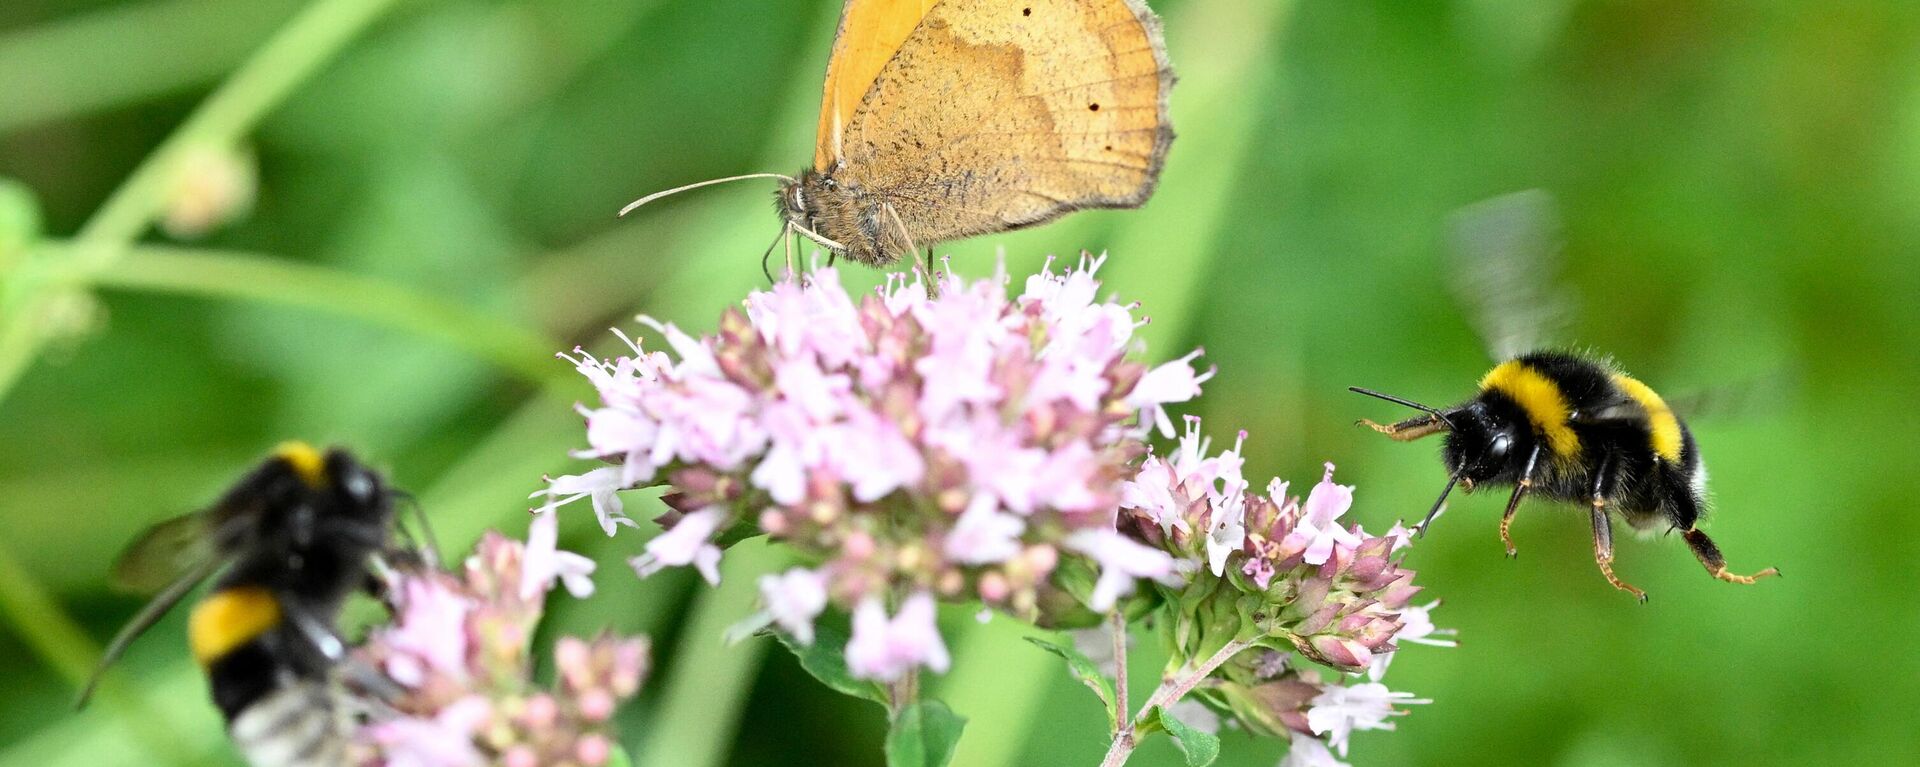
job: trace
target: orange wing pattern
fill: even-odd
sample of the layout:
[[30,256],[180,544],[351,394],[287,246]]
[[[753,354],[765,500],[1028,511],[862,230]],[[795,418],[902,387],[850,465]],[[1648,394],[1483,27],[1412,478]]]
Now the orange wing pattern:
[[924,16],[940,0],[846,0],[828,64],[814,160],[814,169],[824,172],[842,157],[841,138],[843,129],[880,72],[893,57]]

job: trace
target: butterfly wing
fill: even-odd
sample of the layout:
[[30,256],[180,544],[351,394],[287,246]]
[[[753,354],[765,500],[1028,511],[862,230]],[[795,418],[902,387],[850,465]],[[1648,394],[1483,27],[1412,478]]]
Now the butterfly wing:
[[842,157],[841,140],[845,126],[876,78],[937,0],[848,0],[844,6],[827,68],[814,165],[816,170],[825,171]]
[[1150,195],[1172,138],[1166,98],[1173,79],[1157,19],[1140,0],[944,0],[930,10],[879,73],[843,128],[844,177],[892,207],[914,239],[922,244],[1034,225],[1079,208],[1139,206]]

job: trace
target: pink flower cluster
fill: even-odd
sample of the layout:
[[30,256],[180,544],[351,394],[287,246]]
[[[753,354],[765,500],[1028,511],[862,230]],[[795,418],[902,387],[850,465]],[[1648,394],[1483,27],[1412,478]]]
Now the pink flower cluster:
[[1371,666],[1375,655],[1393,652],[1391,641],[1404,624],[1400,614],[1420,588],[1412,584],[1413,571],[1401,567],[1395,553],[1408,543],[1407,531],[1397,526],[1385,536],[1369,536],[1359,525],[1345,526],[1338,521],[1353,505],[1353,487],[1333,483],[1333,464],[1304,500],[1287,494],[1289,484],[1274,478],[1263,493],[1253,493],[1242,472],[1240,445],[1212,456],[1194,418],[1171,457],[1149,456],[1136,477],[1125,484],[1121,529],[1230,584],[1235,592],[1254,595],[1271,608],[1249,617],[1266,635],[1289,639],[1299,652],[1318,662],[1352,672]]
[[802,642],[812,638],[814,619],[831,603],[855,616],[846,660],[856,675],[885,681],[918,666],[944,670],[948,656],[933,623],[934,601],[979,601],[1027,618],[1041,618],[1057,588],[1049,581],[1064,557],[1093,557],[1106,566],[1094,609],[1106,609],[1140,577],[1178,583],[1175,557],[1120,535],[1113,525],[1122,485],[1145,450],[1141,439],[1156,425],[1172,433],[1164,406],[1193,398],[1211,374],[1195,372],[1192,354],[1150,370],[1127,357],[1134,349],[1135,307],[1096,297],[1097,259],[1061,274],[1048,269],[1027,279],[1021,294],[1009,298],[1005,274],[971,283],[949,275],[932,298],[920,282],[898,279],[856,302],[829,269],[749,295],[743,311],[727,311],[715,335],[696,339],[673,326],[642,319],[663,336],[674,356],[627,341],[631,354],[603,360],[578,350],[570,359],[598,390],[600,405],[583,408],[589,448],[576,454],[614,465],[549,481],[548,508],[588,497],[608,534],[627,521],[616,491],[665,481],[670,487],[665,531],[633,563],[643,575],[668,566],[693,566],[717,582],[720,534],[739,527],[761,531],[800,550],[810,565],[761,581],[768,619]]
[[[1256,732],[1293,735],[1299,758],[1333,749],[1345,755],[1347,734],[1355,729],[1390,729],[1391,704],[1421,702],[1377,684],[1399,642],[1452,645],[1447,632],[1435,629],[1429,615],[1434,604],[1415,606],[1408,603],[1419,590],[1397,556],[1409,544],[1409,531],[1398,525],[1381,537],[1339,520],[1352,507],[1355,488],[1334,483],[1332,463],[1304,499],[1289,495],[1287,482],[1270,480],[1264,493],[1249,492],[1239,444],[1214,455],[1193,419],[1171,455],[1147,457],[1135,478],[1124,484],[1121,529],[1184,563],[1196,575],[1172,600],[1183,604],[1172,619],[1175,641],[1195,652],[1253,632],[1264,651],[1244,653],[1219,667],[1196,696]],[[1372,681],[1347,685],[1320,682],[1317,673],[1291,667],[1297,658],[1351,673],[1368,672]]]
[[609,763],[616,748],[609,723],[619,703],[637,692],[647,667],[647,642],[604,635],[591,640],[563,636],[553,648],[559,688],[548,692],[533,684],[532,638],[548,593],[563,580],[577,596],[590,592],[591,562],[554,548],[554,516],[544,515],[535,519],[527,546],[489,532],[458,574],[424,569],[399,570],[390,586],[394,622],[375,631],[355,652],[356,660],[382,672],[399,695],[380,694],[383,713],[361,727],[357,737],[363,767],[528,767],[563,764],[595,767]]

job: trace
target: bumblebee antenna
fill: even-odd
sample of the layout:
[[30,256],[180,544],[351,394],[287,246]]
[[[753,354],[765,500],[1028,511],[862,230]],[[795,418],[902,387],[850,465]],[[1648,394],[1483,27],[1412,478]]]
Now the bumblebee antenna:
[[1348,387],[1349,391],[1391,402],[1425,412],[1434,416],[1447,425],[1451,429],[1453,425],[1445,413],[1435,408],[1409,400],[1380,392],[1360,387]]
[[1447,484],[1433,506],[1416,528],[1416,537],[1423,538],[1426,531],[1431,522],[1441,513],[1446,499],[1459,480],[1459,475],[1451,475]]
[[774,178],[790,183],[797,183],[796,178],[778,173],[753,173],[703,181],[653,193],[632,202],[621,209],[617,215],[623,217],[633,210],[657,199],[697,188],[742,180],[762,178]]

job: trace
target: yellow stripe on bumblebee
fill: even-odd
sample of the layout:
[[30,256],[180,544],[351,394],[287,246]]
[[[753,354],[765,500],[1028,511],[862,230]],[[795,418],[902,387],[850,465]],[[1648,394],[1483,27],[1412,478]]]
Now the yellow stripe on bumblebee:
[[1644,383],[1628,375],[1615,373],[1613,377],[1614,383],[1646,411],[1651,447],[1658,456],[1667,461],[1677,463],[1681,461],[1682,444],[1683,440],[1680,422],[1671,409],[1657,393]]
[[279,624],[282,614],[278,602],[266,588],[257,586],[238,586],[214,592],[194,607],[189,620],[189,643],[194,658],[203,667],[209,666]]
[[314,489],[321,489],[328,484],[326,475],[325,458],[321,452],[305,442],[299,441],[286,441],[275,448],[274,455],[286,463],[305,484]]
[[1519,360],[1510,360],[1497,366],[1483,377],[1479,386],[1482,391],[1498,391],[1511,399],[1525,411],[1535,430],[1544,437],[1550,450],[1559,459],[1575,459],[1581,452],[1580,442],[1569,424],[1570,407],[1558,384],[1531,366]]

